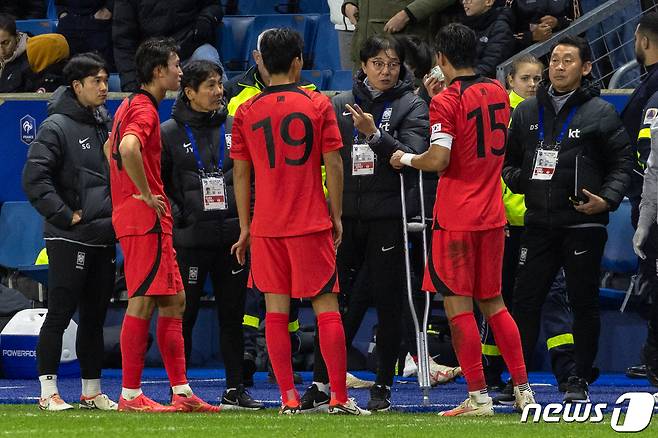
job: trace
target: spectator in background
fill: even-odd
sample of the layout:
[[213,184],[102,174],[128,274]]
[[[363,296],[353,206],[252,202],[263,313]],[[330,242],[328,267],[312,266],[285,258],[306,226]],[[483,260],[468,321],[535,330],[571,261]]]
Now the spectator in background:
[[328,4],[330,9],[330,18],[335,27],[338,37],[340,56],[340,61],[342,69],[348,70],[352,68],[351,52],[352,48],[352,41],[355,25],[344,16],[340,10],[344,0],[328,0]]
[[72,58],[64,70],[67,86],[59,88],[52,96],[48,106],[48,117],[40,127],[36,139],[31,143],[23,173],[23,188],[33,206],[45,218],[44,236],[49,257],[47,314],[40,331],[37,347],[38,374],[41,386],[40,409],[50,411],[74,409],[60,398],[57,383],[57,376],[62,350],[62,336],[75,312],[79,310],[76,352],[80,362],[82,385],[80,409],[116,410],[118,405],[102,393],[100,381],[104,346],[103,327],[115,280],[115,236],[111,221],[112,212],[109,183],[109,169],[103,155],[103,146],[108,137],[111,119],[104,106],[107,95],[108,72],[104,62],[98,55],[89,53]]
[[114,72],[114,56],[112,48],[112,15],[114,0],[55,0],[58,20],[57,32],[65,36],[69,44],[70,50],[72,56],[78,53],[96,51],[107,61],[109,70]]
[[69,56],[69,48],[65,38],[58,34],[44,34],[32,37],[22,32],[17,31],[14,17],[4,14],[0,14],[0,93],[25,92],[42,92],[53,91],[63,83],[62,74],[62,69]]
[[[165,191],[171,203],[174,222],[173,238],[185,290],[186,304],[183,319],[183,332],[186,361],[188,365],[192,349],[192,332],[197,318],[206,278],[210,275],[217,309],[220,332],[220,349],[226,369],[226,389],[221,400],[223,408],[261,409],[263,404],[254,400],[244,388],[242,363],[244,350],[242,323],[246,288],[249,269],[239,265],[230,252],[231,245],[237,241],[240,233],[237,210],[233,189],[233,163],[229,156],[232,118],[227,121],[227,111],[223,98],[222,69],[210,61],[192,61],[185,66],[179,95],[172,110],[172,118],[162,123],[162,175]],[[216,201],[204,193],[204,188],[213,190],[217,196],[223,190],[224,201]]]
[[497,66],[514,54],[514,38],[512,30],[512,17],[509,9],[494,7],[494,0],[463,0],[463,5],[466,16],[463,23],[475,31],[477,39],[477,51],[475,72],[485,77],[495,78]]
[[218,0],[180,0],[173,2],[157,0],[115,0],[114,5],[112,29],[112,38],[114,42],[114,59],[120,74],[122,91],[135,91],[139,88],[136,77],[135,56],[137,48],[142,41],[150,37],[172,37],[180,47],[180,57],[182,61],[203,59],[211,61],[221,66],[218,52],[214,46],[216,42],[216,30],[222,18],[222,8]]
[[352,44],[352,60],[356,69],[359,64],[359,51],[369,37],[383,32],[413,34],[429,41],[431,36],[429,30],[430,17],[434,14],[444,10],[454,4],[457,0],[437,0],[431,1],[421,0],[381,1],[343,0],[342,12],[352,25],[356,26]]
[[[624,65],[635,59],[633,47],[633,35],[642,12],[639,0],[637,0],[611,16],[602,22],[588,29],[586,35],[593,53],[593,59],[597,61],[593,65],[594,75],[601,79],[617,70]],[[640,69],[636,67],[627,72],[622,77],[621,81],[616,88],[635,88],[638,84],[640,73]],[[602,4],[600,0],[580,0],[583,14],[591,11]],[[609,60],[611,69],[601,65],[600,59],[607,56]]]
[[581,12],[578,6],[578,0],[506,0],[506,6],[512,9],[514,21],[513,29],[517,43],[516,52],[520,51],[538,42],[545,41],[555,32],[566,28],[572,21],[580,16]]
[[46,18],[46,8],[47,0],[0,0],[0,14],[8,14],[13,16],[20,20],[29,19],[37,19]]

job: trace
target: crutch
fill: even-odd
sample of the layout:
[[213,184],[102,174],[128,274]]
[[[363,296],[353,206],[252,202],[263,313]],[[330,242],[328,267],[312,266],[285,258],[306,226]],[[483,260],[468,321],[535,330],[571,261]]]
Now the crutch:
[[425,293],[425,304],[422,325],[420,325],[413,301],[411,278],[411,268],[410,263],[408,233],[416,233],[420,232],[422,234],[424,265],[427,265],[427,239],[425,231],[426,227],[425,218],[425,208],[423,192],[423,180],[422,171],[418,171],[419,179],[419,186],[421,210],[421,222],[407,222],[404,176],[400,172],[400,188],[402,209],[404,248],[407,292],[408,302],[415,328],[418,358],[418,379],[419,385],[423,393],[423,404],[428,406],[429,402],[430,376],[429,369],[429,355],[427,339],[427,331],[430,303],[430,297],[429,293]]

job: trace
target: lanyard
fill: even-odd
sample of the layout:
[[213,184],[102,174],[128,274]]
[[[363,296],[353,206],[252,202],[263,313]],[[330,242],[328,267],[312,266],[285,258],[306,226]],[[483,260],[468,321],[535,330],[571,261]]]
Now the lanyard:
[[[577,112],[578,106],[574,106],[570,111],[565,121],[561,131],[555,140],[556,147],[560,145],[573,118]],[[543,144],[545,136],[544,129],[543,118],[544,120],[544,108],[541,104],[539,107],[538,128],[538,139],[540,144]]]
[[[191,145],[192,150],[196,160],[199,171],[204,171],[205,167],[203,164],[195,138],[192,131],[190,127],[186,123],[185,128],[186,132]],[[223,167],[225,144],[226,141],[225,136],[225,127],[222,123],[220,130],[220,135],[219,142],[220,140],[219,154],[218,169],[221,173]],[[212,148],[210,148],[211,154],[211,161],[212,159]]]
[[[382,120],[385,113],[393,111],[392,110],[392,106],[390,101],[385,101],[384,104],[383,110],[376,124],[377,129],[381,129]],[[359,133],[356,127],[354,127],[354,139],[358,138]],[[358,106],[359,102],[356,98],[355,98],[355,102]]]

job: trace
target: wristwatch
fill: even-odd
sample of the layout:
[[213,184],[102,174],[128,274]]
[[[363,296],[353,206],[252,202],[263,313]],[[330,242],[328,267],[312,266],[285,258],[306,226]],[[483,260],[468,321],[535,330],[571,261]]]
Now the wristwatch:
[[368,144],[370,144],[375,143],[379,141],[381,137],[381,133],[378,128],[374,133],[367,136],[366,135],[366,140]]

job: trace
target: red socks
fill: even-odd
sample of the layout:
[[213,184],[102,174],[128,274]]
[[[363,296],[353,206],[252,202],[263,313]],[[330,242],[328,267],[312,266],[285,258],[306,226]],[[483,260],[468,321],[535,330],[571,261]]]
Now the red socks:
[[182,319],[178,318],[159,316],[158,320],[156,334],[157,342],[170,383],[172,387],[187,384],[184,342],[182,332]]
[[143,369],[149,330],[150,320],[141,319],[130,315],[125,315],[120,336],[120,342],[122,361],[122,387],[130,389],[139,389],[141,386],[141,377]]
[[472,312],[465,312],[457,315],[450,319],[450,324],[452,339],[452,344],[456,354],[467,384],[469,392],[478,391],[487,388],[481,358],[482,352],[480,336],[474,316]]
[[[290,337],[288,331],[288,314],[267,312],[266,314],[265,331],[267,348],[270,360],[280,391],[283,403],[290,406],[299,406],[299,395],[294,386],[293,374],[291,356],[291,346]],[[343,340],[343,347],[345,343]]]
[[518,327],[506,308],[504,308],[490,317],[488,322],[493,331],[495,342],[499,349],[512,378],[513,383],[517,386],[528,382],[527,372],[525,365]]
[[331,404],[338,403],[342,404],[347,402],[346,375],[346,342],[342,323],[340,313],[336,312],[325,312],[318,315],[317,319],[319,334],[319,340],[321,352],[326,364],[330,383],[331,393]]

